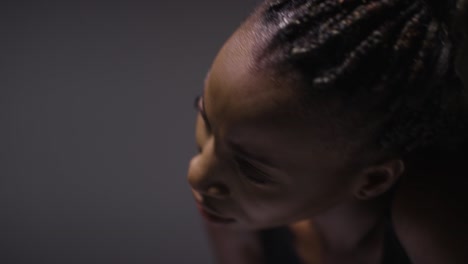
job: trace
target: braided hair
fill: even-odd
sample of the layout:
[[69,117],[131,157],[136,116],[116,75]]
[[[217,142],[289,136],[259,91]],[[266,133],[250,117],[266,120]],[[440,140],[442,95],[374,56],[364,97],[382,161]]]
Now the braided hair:
[[440,1],[420,0],[268,0],[261,5],[258,11],[263,25],[272,32],[270,38],[256,57],[258,64],[273,69],[286,76],[297,72],[305,88],[301,96],[305,105],[325,94],[340,94],[341,100],[355,108],[359,108],[379,120],[379,125],[375,132],[375,142],[380,148],[395,150],[399,152],[410,152],[423,146],[432,144],[445,135],[454,136],[446,131],[458,131],[462,128],[466,131],[466,116],[461,114],[459,105],[465,104],[463,86],[455,68],[455,59],[459,36],[453,33],[451,19],[457,8],[457,1],[451,0]]

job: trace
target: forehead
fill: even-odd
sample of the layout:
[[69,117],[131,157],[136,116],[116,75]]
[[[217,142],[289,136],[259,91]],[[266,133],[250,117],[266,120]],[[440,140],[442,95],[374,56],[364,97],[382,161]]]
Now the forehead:
[[228,118],[226,114],[236,114],[228,117],[235,119],[239,118],[241,113],[243,119],[248,119],[251,114],[256,116],[261,112],[265,113],[286,108],[280,106],[284,104],[291,99],[291,89],[282,81],[270,72],[256,68],[254,57],[254,51],[258,48],[258,44],[254,33],[241,28],[228,40],[217,55],[207,76],[205,83],[205,90],[204,92],[207,104],[208,112],[210,112],[209,108],[215,108],[217,113],[222,113],[224,118]]
[[[263,156],[267,156],[273,160],[284,160],[285,156],[305,154],[312,150],[318,150],[321,146],[316,143],[322,140],[324,136],[330,137],[330,132],[322,129],[317,130],[319,122],[309,115],[307,121],[301,118],[299,114],[301,105],[298,101],[298,97],[294,90],[294,85],[286,80],[274,76],[271,72],[254,67],[254,50],[258,44],[253,35],[240,29],[225,44],[214,61],[206,80],[204,93],[205,101],[205,111],[220,142],[227,142],[242,146],[248,152],[255,153]],[[288,149],[294,152],[277,151]]]

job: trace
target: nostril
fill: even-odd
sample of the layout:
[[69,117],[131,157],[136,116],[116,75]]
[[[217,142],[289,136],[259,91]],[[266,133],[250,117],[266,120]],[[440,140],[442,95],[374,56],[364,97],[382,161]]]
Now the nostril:
[[187,178],[188,181],[193,190],[204,196],[209,196],[215,198],[224,198],[229,196],[230,192],[227,186],[224,182],[218,181],[226,175],[218,173],[220,169],[220,165],[219,162],[209,159],[205,156],[201,155],[197,155],[190,161]]
[[223,185],[219,184],[214,184],[216,185],[211,185],[211,186],[207,188],[206,193],[207,195],[218,198],[224,198],[228,196],[229,195],[229,191],[227,187]]

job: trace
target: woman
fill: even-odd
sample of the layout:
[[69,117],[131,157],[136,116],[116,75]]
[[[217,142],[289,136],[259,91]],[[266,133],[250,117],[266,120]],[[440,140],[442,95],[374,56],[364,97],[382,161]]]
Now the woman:
[[455,68],[455,59],[461,40],[450,22],[460,4],[452,1],[383,0],[281,0],[263,2],[225,44],[215,59],[206,79],[203,96],[196,101],[198,112],[195,137],[200,151],[190,162],[188,178],[201,213],[205,216],[207,226],[219,263],[409,263],[420,264],[443,263],[468,263],[467,247],[468,238],[466,203],[467,175],[465,150],[468,146],[468,103],[463,86]]

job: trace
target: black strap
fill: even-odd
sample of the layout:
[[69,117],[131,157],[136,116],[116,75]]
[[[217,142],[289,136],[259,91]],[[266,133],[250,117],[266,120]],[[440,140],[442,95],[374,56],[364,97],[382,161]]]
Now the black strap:
[[390,217],[388,223],[386,229],[384,244],[383,264],[411,264],[411,262],[405,251],[401,245],[394,231],[393,225]]
[[301,264],[301,262],[295,251],[294,246],[294,237],[291,231],[286,227],[280,227],[276,228],[270,229],[260,231],[260,235],[262,242],[264,250],[264,254],[266,259],[266,264]]

